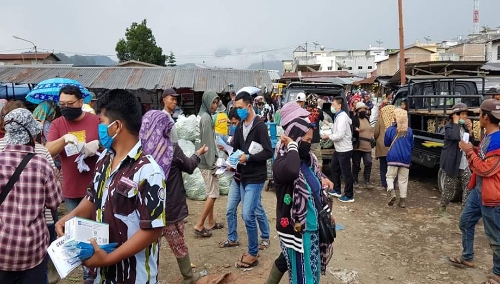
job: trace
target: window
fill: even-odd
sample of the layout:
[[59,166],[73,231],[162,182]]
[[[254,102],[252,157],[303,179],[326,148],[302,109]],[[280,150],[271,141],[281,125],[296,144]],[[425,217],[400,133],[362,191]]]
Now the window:
[[364,68],[362,66],[358,66],[358,70],[360,70]]
[[498,46],[497,49],[497,60],[500,60],[500,46]]
[[348,67],[348,70],[352,70],[352,67]]
[[368,66],[367,69],[371,70],[373,67],[372,66]]
[[332,69],[332,67],[327,67],[328,71],[331,71]]

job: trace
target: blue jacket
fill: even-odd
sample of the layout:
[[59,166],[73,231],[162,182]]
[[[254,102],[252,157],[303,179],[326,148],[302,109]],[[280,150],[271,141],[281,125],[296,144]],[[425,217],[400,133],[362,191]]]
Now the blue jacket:
[[404,167],[409,168],[411,163],[412,149],[414,146],[414,141],[412,129],[408,128],[406,135],[397,137],[393,144],[393,141],[397,135],[396,124],[387,129],[385,134],[384,141],[385,146],[390,148],[386,157],[388,166],[393,166]]

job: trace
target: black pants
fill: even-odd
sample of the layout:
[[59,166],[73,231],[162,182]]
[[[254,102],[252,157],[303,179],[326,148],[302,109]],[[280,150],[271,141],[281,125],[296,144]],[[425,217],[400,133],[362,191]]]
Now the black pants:
[[287,272],[288,269],[286,259],[283,253],[282,252],[276,260],[275,259],[275,264],[279,271],[283,273],[283,274]]
[[363,178],[364,176],[364,180],[365,184],[370,182],[370,178],[372,166],[372,159],[371,152],[355,151],[353,151],[352,158],[352,162],[353,166],[352,170],[353,174],[353,178],[355,183],[359,183],[358,175],[361,170],[361,160],[363,160],[364,167]]
[[334,184],[334,190],[340,193],[341,189],[341,175],[344,181],[344,195],[349,198],[353,198],[354,194],[353,187],[353,178],[351,169],[351,165],[352,151],[344,152],[339,152],[335,151],[332,157],[331,162],[331,179]]
[[47,263],[46,257],[40,264],[33,268],[23,271],[0,271],[0,283],[5,284],[26,284],[41,283],[45,283],[47,278],[46,273]]

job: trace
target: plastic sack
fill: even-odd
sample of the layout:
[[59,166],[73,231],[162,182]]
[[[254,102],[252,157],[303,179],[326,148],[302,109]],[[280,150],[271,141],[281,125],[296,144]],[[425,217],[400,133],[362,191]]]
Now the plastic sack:
[[219,193],[222,195],[228,195],[228,193],[230,189],[233,178],[233,175],[230,175],[224,174],[220,176],[219,177]]
[[181,149],[186,156],[187,157],[191,157],[195,152],[196,151],[194,143],[190,141],[182,139],[179,139],[178,144]]
[[[327,125],[322,122],[320,122],[320,136],[322,136],[325,134],[331,134],[331,125]],[[332,148],[334,146],[334,142],[332,140],[328,139],[321,139],[320,142],[321,147],[324,149]]]
[[279,137],[284,134],[284,130],[281,126],[277,126],[277,137]]
[[188,117],[183,116],[185,115],[180,115],[177,120],[175,124],[176,129],[177,133],[179,139],[183,139],[185,140],[194,142],[199,136],[200,134],[199,123],[197,118],[195,115],[191,115]]
[[268,159],[270,160],[267,160],[267,177],[268,179],[272,179],[272,159]]
[[205,183],[202,175],[200,169],[196,168],[191,176],[186,173],[182,173],[187,198],[198,201],[202,201],[207,199],[207,196],[205,188]]

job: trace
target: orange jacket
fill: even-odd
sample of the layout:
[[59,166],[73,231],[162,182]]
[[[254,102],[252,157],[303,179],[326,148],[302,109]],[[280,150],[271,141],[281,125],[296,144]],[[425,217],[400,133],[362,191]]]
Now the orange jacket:
[[487,153],[483,161],[474,150],[469,150],[466,154],[472,174],[468,187],[469,189],[473,189],[476,184],[476,177],[479,176],[483,178],[482,187],[482,202],[484,206],[500,206],[500,149],[498,149]]

